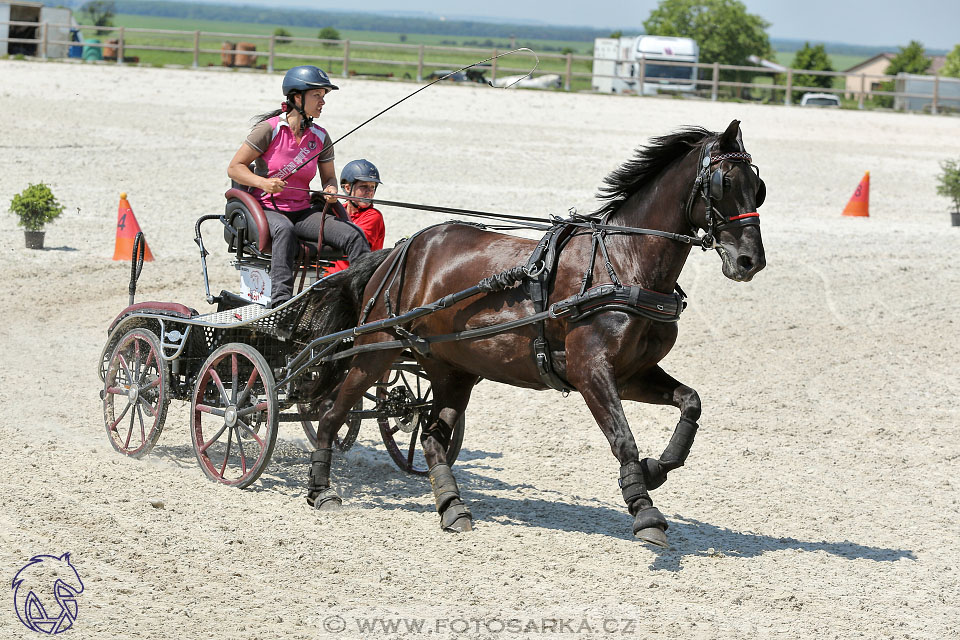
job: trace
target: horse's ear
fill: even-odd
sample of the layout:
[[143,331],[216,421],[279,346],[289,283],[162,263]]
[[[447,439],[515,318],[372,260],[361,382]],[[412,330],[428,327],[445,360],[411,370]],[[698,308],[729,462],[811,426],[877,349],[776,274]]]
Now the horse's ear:
[[723,150],[738,151],[742,151],[742,145],[739,126],[741,121],[733,119],[719,139],[719,148]]
[[69,562],[70,560],[70,552],[65,552],[60,558],[60,560]]

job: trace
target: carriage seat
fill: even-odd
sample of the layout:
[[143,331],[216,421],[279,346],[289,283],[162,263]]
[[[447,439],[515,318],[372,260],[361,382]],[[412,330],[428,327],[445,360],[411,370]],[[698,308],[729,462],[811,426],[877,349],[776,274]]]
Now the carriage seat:
[[[238,260],[242,261],[246,258],[257,258],[269,261],[271,255],[272,241],[266,216],[258,200],[248,191],[238,188],[231,188],[224,194],[227,201],[225,211],[224,239],[228,246],[228,251],[237,255]],[[343,251],[327,245],[319,248],[316,240],[311,241],[300,239],[301,251],[306,254],[300,257],[308,261],[331,261],[343,258]]]

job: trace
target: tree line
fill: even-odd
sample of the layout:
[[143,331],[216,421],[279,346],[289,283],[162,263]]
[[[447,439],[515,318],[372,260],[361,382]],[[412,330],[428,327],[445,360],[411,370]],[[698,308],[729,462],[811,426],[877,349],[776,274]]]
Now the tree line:
[[224,21],[304,27],[330,27],[340,30],[359,30],[406,34],[450,35],[489,38],[514,37],[518,38],[578,41],[590,41],[608,34],[607,30],[584,27],[565,27],[561,26],[501,24],[463,20],[434,20],[415,17],[398,17],[356,12],[339,12],[303,9],[271,8],[261,6],[204,4],[188,2],[172,2],[160,0],[114,0],[110,2],[96,2],[101,5],[108,5],[113,13],[199,20]]

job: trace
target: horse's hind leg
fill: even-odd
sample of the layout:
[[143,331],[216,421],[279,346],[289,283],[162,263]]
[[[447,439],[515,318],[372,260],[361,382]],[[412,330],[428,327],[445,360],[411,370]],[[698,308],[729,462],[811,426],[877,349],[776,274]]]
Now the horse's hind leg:
[[681,383],[658,366],[630,380],[621,393],[622,398],[646,403],[671,405],[680,409],[680,419],[668,444],[659,459],[645,458],[640,462],[647,490],[654,490],[666,481],[668,472],[683,466],[692,446],[698,427],[697,421],[701,414],[701,404],[699,396],[695,390]]
[[392,350],[376,351],[355,356],[350,369],[340,386],[335,400],[319,419],[317,429],[318,448],[311,454],[311,466],[309,471],[307,501],[311,507],[322,510],[338,508],[342,501],[330,484],[330,471],[332,459],[332,443],[334,435],[344,421],[349,411],[363,395],[389,368],[402,350]]
[[431,381],[434,397],[433,410],[426,425],[421,434],[421,442],[429,470],[428,474],[435,498],[436,507],[440,516],[442,529],[451,532],[464,532],[472,530],[472,515],[461,499],[460,491],[446,457],[449,444],[454,428],[466,408],[473,388],[479,380],[477,376],[454,370],[435,362],[425,360],[422,364]]
[[665,530],[668,526],[666,519],[654,505],[647,491],[637,446],[624,414],[613,373],[600,362],[587,360],[584,368],[568,369],[568,379],[581,393],[591,412],[610,444],[612,451],[621,464],[619,482],[623,498],[630,513],[634,517],[633,532],[636,537],[646,542],[664,547],[668,546]]

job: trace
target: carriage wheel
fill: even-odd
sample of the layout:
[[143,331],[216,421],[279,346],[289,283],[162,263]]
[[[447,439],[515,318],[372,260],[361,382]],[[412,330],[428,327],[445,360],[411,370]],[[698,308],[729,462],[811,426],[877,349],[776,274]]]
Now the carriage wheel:
[[[361,419],[351,411],[347,416],[345,423],[334,436],[334,444],[339,451],[344,452],[350,449],[356,441],[360,429]],[[301,422],[306,436],[313,449],[318,449],[317,428],[315,423],[308,415],[309,403],[298,403],[297,407],[301,417]],[[362,400],[354,406],[353,411],[358,411],[362,409]]]
[[[381,399],[392,398],[406,409],[400,417],[378,419],[381,436],[388,452],[398,467],[407,472],[418,475],[427,475],[428,467],[420,445],[419,438],[421,430],[429,420],[432,407],[432,388],[424,372],[395,369],[387,374],[390,378],[385,378],[383,383],[377,387],[377,396]],[[465,421],[462,414],[454,428],[447,451],[447,463],[453,465],[459,454],[462,443]]]
[[232,343],[220,347],[209,356],[202,366],[194,390],[191,409],[191,436],[197,460],[207,477],[219,483],[244,488],[253,483],[268,466],[277,439],[278,425],[278,410],[274,377],[265,359],[254,347],[240,343]]
[[124,334],[113,350],[108,363],[102,395],[104,420],[109,441],[118,452],[136,458],[142,458],[153,448],[160,436],[169,402],[170,373],[167,364],[162,358],[161,346],[157,335],[146,328],[136,328]]

